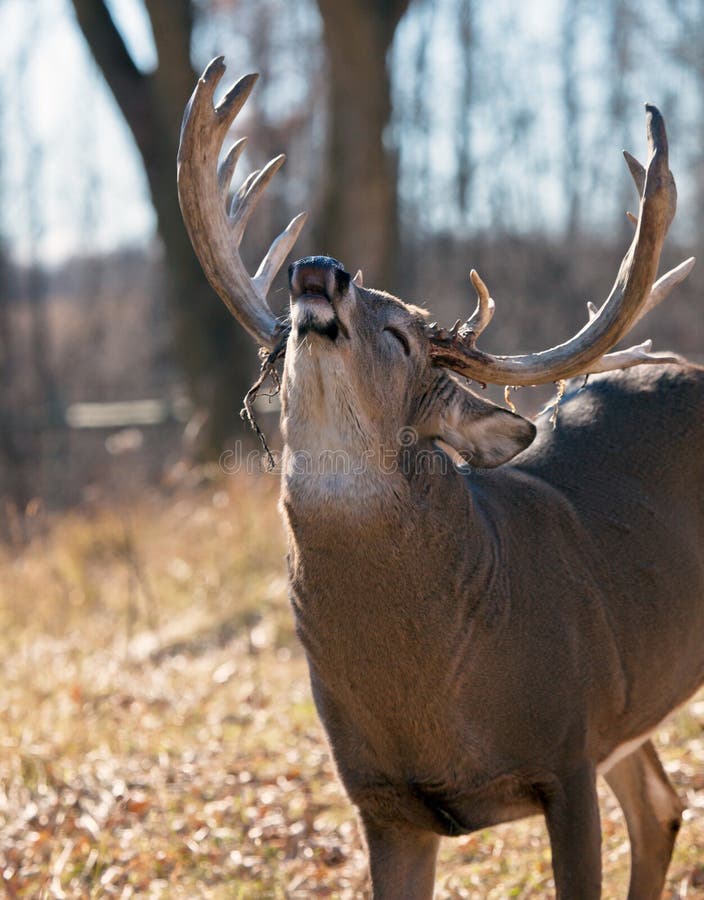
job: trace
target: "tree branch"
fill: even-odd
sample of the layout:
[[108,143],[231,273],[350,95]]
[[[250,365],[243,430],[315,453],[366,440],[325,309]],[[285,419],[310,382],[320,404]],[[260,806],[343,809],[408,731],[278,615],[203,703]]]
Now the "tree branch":
[[140,72],[129,54],[121,35],[114,23],[107,8],[102,0],[71,0],[78,24],[97,64],[104,76],[124,116],[138,143],[142,149],[138,133],[141,129],[144,116],[143,90],[150,77]]

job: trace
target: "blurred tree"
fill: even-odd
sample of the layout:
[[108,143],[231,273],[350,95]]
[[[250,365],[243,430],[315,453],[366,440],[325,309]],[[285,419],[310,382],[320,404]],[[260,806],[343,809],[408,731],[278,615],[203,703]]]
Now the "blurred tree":
[[[609,77],[608,111],[611,119],[611,131],[623,147],[628,146],[629,134],[628,124],[630,112],[638,105],[629,88],[629,82],[634,66],[634,48],[642,37],[640,16],[642,3],[633,3],[629,0],[611,0],[608,13],[608,50],[611,63]],[[633,205],[632,185],[629,178],[621,177],[619,184],[619,206],[623,211]],[[631,228],[624,215],[619,220],[621,233],[624,238],[630,235]]]
[[565,237],[567,241],[573,240],[580,226],[581,170],[580,137],[580,100],[578,91],[577,54],[577,42],[580,24],[580,0],[565,0],[562,15],[562,33],[560,59],[562,74],[562,98],[564,113],[564,124],[565,154],[563,172],[563,188],[565,195],[567,210],[567,225]]
[[317,0],[322,18],[330,82],[327,157],[322,210],[317,225],[317,244],[321,251],[336,256],[348,267],[364,269],[366,284],[381,287],[393,284],[398,253],[397,162],[395,152],[385,144],[385,133],[391,117],[390,77],[387,56],[397,26],[410,0]]
[[460,86],[458,126],[456,133],[457,177],[457,193],[459,210],[462,217],[466,219],[470,211],[471,190],[475,164],[472,151],[472,114],[476,93],[475,60],[475,0],[458,0],[457,6],[458,26],[458,35],[462,58],[462,77]]
[[670,45],[672,57],[681,70],[688,71],[696,87],[689,98],[693,106],[692,127],[696,150],[693,155],[690,173],[693,182],[695,204],[694,223],[695,233],[700,236],[704,234],[704,156],[701,150],[704,145],[704,4],[699,0],[668,0],[670,9],[674,13],[676,25],[676,34]]
[[225,437],[239,426],[238,412],[253,369],[254,348],[206,282],[182,223],[175,183],[175,165],[182,114],[195,82],[190,53],[194,19],[190,0],[145,0],[145,7],[150,19],[158,57],[158,67],[151,73],[143,72],[135,65],[111,16],[105,0],[72,0],[79,26],[131,131],[143,162],[165,252],[174,321],[177,357],[186,374],[195,402],[209,411],[209,445],[216,450]]
[[[35,465],[40,455],[42,425],[56,426],[61,418],[62,410],[57,379],[51,363],[51,344],[47,305],[47,275],[41,261],[40,246],[45,225],[44,207],[46,149],[37,139],[32,130],[27,105],[22,105],[14,127],[25,150],[22,186],[27,226],[28,256],[26,265],[14,271],[0,246],[0,284],[4,285],[0,299],[0,382],[4,388],[0,410],[0,458],[4,470],[0,474],[0,494],[15,510],[24,511],[28,502],[39,487]],[[20,70],[27,69],[33,35],[39,27],[38,10],[34,8],[34,25],[19,48],[18,61]],[[7,524],[10,515],[7,508],[3,518]],[[21,293],[22,301],[18,300],[14,293]]]
[[[7,537],[6,517],[7,513],[6,506],[10,499],[22,509],[29,498],[23,463],[23,456],[19,445],[16,419],[14,382],[16,377],[16,363],[15,356],[17,344],[11,307],[11,285],[14,280],[12,269],[5,247],[4,235],[0,235],[0,382],[2,389],[0,400],[0,537]],[[0,141],[0,172],[5,168],[5,144]],[[6,108],[4,102],[0,102],[0,127],[5,124],[3,113]],[[1,96],[0,101],[4,101],[5,97]]]
[[31,496],[25,463],[26,456],[21,445],[17,408],[17,393],[16,389],[17,373],[17,317],[13,309],[10,285],[14,278],[4,247],[0,245],[0,381],[4,389],[0,406],[0,536],[7,537],[7,502],[12,503],[16,509],[24,509]]

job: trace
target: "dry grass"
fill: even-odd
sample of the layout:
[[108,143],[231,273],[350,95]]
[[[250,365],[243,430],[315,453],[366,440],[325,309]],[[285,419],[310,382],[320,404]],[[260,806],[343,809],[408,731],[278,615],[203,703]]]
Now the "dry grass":
[[[274,478],[206,482],[169,500],[148,497],[127,514],[108,509],[58,518],[22,552],[0,556],[2,669],[0,690],[0,891],[9,897],[302,898],[317,896],[352,898],[365,895],[364,861],[355,819],[336,782],[309,694],[304,660],[294,638],[286,598],[284,548],[276,511]],[[438,875],[439,898],[547,897],[552,894],[549,850],[543,824],[538,818],[445,843]],[[704,701],[692,702],[658,738],[673,779],[690,806],[668,882],[668,897],[704,898]],[[605,898],[625,897],[628,869],[627,843],[619,812],[604,791]]]

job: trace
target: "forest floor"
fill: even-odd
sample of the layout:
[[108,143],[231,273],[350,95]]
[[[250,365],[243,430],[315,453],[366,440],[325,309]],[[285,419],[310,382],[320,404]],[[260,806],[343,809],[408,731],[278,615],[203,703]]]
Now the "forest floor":
[[[154,493],[127,507],[100,507],[35,521],[35,534],[26,545],[0,551],[0,895],[12,898],[355,898],[367,896],[364,855],[354,814],[337,782],[309,691],[305,662],[296,640],[287,601],[283,536],[276,509],[276,478],[203,479],[168,496]],[[549,843],[542,819],[536,818],[444,842],[437,878],[437,898],[540,898],[553,896]],[[667,770],[688,806],[668,881],[666,898],[704,898],[704,692],[682,709],[656,736]],[[629,864],[626,832],[614,799],[602,784],[605,900],[626,897]]]

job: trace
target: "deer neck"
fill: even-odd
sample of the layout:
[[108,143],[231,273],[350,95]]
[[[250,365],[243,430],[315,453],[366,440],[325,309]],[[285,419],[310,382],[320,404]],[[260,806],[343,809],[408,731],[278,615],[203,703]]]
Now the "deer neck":
[[[281,428],[284,439],[282,466],[284,497],[300,511],[317,516],[329,511],[346,522],[381,514],[384,509],[401,506],[406,490],[403,475],[396,464],[397,448],[381,442],[374,426],[361,410],[347,380],[336,369],[336,360],[312,356],[285,370],[285,389],[283,393]],[[305,348],[298,348],[297,353],[306,354]]]
[[412,594],[425,595],[438,593],[431,586],[446,583],[446,573],[438,571],[449,547],[453,548],[453,565],[463,574],[466,585],[468,574],[493,566],[496,555],[495,534],[475,506],[465,477],[455,469],[448,456],[427,440],[405,447],[402,435],[384,439],[361,405],[338,359],[334,355],[308,353],[305,346],[296,348],[297,357],[287,357],[282,396],[282,432],[284,439],[281,509],[288,528],[293,581],[303,602],[326,603],[326,596],[346,594],[351,605],[375,594],[400,597],[397,585],[407,583]]
[[359,709],[356,715],[382,719],[395,713],[381,694],[370,686],[372,696],[360,702],[354,684],[387,684],[392,669],[397,684],[415,684],[426,708],[451,691],[477,633],[471,623],[481,621],[484,598],[493,594],[502,575],[495,538],[458,472],[412,476],[389,499],[381,490],[353,501],[312,503],[313,493],[302,495],[295,481],[284,482],[281,509],[288,534],[290,597],[296,621],[296,631],[306,651],[311,671],[321,678],[336,697],[358,709],[358,702],[369,705],[372,714]]
[[[468,587],[475,583],[478,595],[487,588],[499,566],[495,528],[487,521],[486,513],[476,503],[465,477],[456,471],[446,455],[430,447],[386,458],[387,471],[370,459],[363,474],[330,475],[283,471],[281,509],[288,531],[292,580],[304,602],[327,603],[326,597],[334,597],[337,605],[342,595],[349,595],[351,603],[373,602],[377,593],[385,605],[399,595],[398,584],[405,584],[409,592],[399,599],[402,604],[411,596],[435,596],[438,592],[454,603],[453,583],[466,596]],[[288,447],[283,458],[293,460],[296,452]],[[452,559],[452,573],[447,571],[448,553]]]

